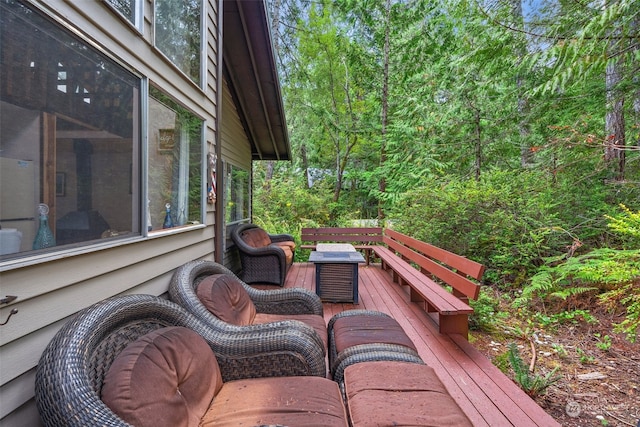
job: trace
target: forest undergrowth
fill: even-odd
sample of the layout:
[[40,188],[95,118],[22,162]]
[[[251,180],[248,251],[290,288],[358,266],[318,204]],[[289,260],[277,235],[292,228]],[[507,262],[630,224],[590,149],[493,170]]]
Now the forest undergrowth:
[[[568,302],[576,308],[563,317],[547,324],[532,322],[531,312],[545,313],[549,311],[549,306],[533,305],[527,313],[515,308],[509,302],[510,298],[498,290],[484,291],[491,293],[491,299],[499,302],[499,319],[490,330],[472,332],[470,341],[498,367],[531,395],[545,410],[565,427],[606,426],[637,426],[640,420],[640,346],[625,334],[613,332],[626,316],[624,310],[610,308],[601,304],[597,297],[583,295]],[[514,366],[512,355],[515,350],[523,364]]]

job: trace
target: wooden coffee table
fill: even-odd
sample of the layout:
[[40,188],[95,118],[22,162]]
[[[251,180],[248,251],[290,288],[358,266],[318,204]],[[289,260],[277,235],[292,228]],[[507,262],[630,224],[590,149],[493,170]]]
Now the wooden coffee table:
[[316,270],[316,293],[323,301],[330,302],[347,302],[358,303],[358,264],[365,262],[364,258],[361,253],[357,252],[353,246],[349,244],[317,244],[316,251],[312,251],[309,258],[309,262],[314,262]]

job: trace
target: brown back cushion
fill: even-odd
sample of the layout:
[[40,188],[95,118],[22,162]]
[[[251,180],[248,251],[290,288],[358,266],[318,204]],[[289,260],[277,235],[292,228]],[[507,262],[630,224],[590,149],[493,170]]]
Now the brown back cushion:
[[110,409],[126,422],[139,427],[196,427],[209,407],[214,397],[222,387],[222,377],[214,353],[202,337],[192,330],[181,327],[162,328],[145,335],[127,346],[115,360],[106,375],[102,391],[102,399]]
[[256,313],[256,309],[254,304],[239,279],[234,276],[227,274],[218,274],[207,277],[200,282],[196,290],[196,294],[205,307],[215,316],[221,320],[228,323],[239,326],[244,326],[253,324]]
[[271,240],[267,232],[260,228],[251,228],[242,232],[241,235],[242,240],[250,246],[255,248],[259,248],[267,246],[271,244]]

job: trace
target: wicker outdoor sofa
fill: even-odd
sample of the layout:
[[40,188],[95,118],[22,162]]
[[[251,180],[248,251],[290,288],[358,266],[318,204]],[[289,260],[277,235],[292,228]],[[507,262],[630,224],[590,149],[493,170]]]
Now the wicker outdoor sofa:
[[[233,425],[248,421],[249,425],[280,424],[289,418],[295,424],[348,426],[338,384],[325,378],[299,375],[312,371],[292,348],[297,345],[291,334],[274,327],[267,334],[270,340],[261,340],[257,346],[255,332],[228,334],[213,330],[175,303],[151,295],[128,295],[108,299],[82,310],[57,333],[42,355],[36,371],[36,401],[44,426],[84,426],[197,426],[203,413],[209,425]],[[129,377],[129,384],[122,389],[136,398],[118,396],[110,402],[124,402],[125,414],[134,417],[128,424],[102,400],[113,395],[113,376],[119,373]],[[147,360],[137,353],[141,347],[153,347],[158,343],[165,351],[151,363],[152,371],[141,373],[135,369]],[[179,338],[177,342],[166,348],[169,337]],[[136,406],[135,398],[146,400]],[[172,365],[174,358],[183,360]],[[138,358],[131,362],[132,353]]]
[[293,261],[296,247],[293,236],[289,234],[270,234],[255,224],[248,223],[239,225],[232,230],[231,237],[238,251],[242,266],[240,277],[245,283],[265,283],[283,286],[288,271]]
[[42,354],[36,373],[36,403],[45,427],[135,426],[140,427],[190,427],[259,426],[263,425],[361,427],[394,425],[471,426],[466,416],[448,393],[433,370],[419,361],[376,360],[374,351],[345,368],[342,384],[319,376],[299,376],[301,361],[293,361],[290,338],[273,329],[269,342],[262,341],[256,348],[255,340],[242,333],[233,338],[214,330],[175,303],[150,295],[127,295],[107,299],[83,310],[61,328]]

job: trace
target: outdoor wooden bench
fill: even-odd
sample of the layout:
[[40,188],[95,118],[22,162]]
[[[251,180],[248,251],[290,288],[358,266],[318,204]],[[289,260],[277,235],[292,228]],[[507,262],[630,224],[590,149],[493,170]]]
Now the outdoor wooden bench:
[[[468,315],[474,312],[468,303],[469,299],[477,299],[481,286],[470,279],[480,280],[484,272],[484,266],[474,261],[390,229],[384,229],[383,244],[374,246],[373,251],[381,260],[382,268],[391,272],[393,281],[410,287],[410,301],[424,304],[423,309],[432,316],[438,325],[440,333],[459,334],[468,338]],[[443,285],[449,286],[452,291],[448,291]]]
[[365,253],[366,264],[369,264],[371,255],[373,250],[373,246],[380,244],[383,239],[382,227],[354,227],[350,228],[336,227],[322,227],[318,228],[302,228],[301,233],[301,241],[304,243],[299,247],[302,249],[308,249],[315,250],[318,243],[351,243],[356,249]]

